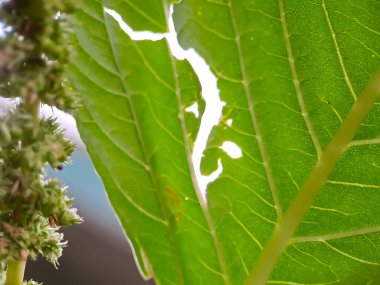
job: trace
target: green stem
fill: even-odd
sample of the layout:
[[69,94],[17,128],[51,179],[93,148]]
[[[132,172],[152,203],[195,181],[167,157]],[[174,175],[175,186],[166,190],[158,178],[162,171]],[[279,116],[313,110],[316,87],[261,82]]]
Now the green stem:
[[25,268],[26,264],[26,260],[14,260],[8,262],[7,267],[6,276],[6,280],[4,285],[22,285],[23,283]]
[[323,153],[308,178],[282,218],[280,220],[270,239],[264,248],[255,266],[246,280],[245,285],[265,285],[272,271],[289,242],[298,226],[312,205],[314,200],[319,193],[343,153],[357,131],[361,123],[365,118],[380,95],[380,70],[379,70],[371,80],[366,89],[353,106],[350,112],[344,120],[336,134]]

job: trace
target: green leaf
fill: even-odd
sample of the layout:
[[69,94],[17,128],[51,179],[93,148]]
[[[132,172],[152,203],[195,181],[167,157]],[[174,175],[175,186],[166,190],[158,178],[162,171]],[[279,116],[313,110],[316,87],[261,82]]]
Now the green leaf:
[[[266,284],[376,284],[380,282],[380,103],[375,103],[350,144],[346,147],[336,134],[339,128],[361,123],[354,111],[362,110],[365,93],[375,98],[377,86],[363,94],[364,88],[380,63],[380,16],[380,3],[376,1],[280,1],[184,0],[174,6],[174,21],[180,43],[184,48],[194,48],[207,62],[217,77],[221,100],[226,103],[220,123],[211,133],[202,163],[203,173],[212,173],[221,158],[223,171],[219,178],[208,186],[207,203],[203,201],[195,176],[191,156],[200,121],[184,110],[194,103],[202,104],[198,79],[188,62],[175,60],[165,39],[158,41],[133,41],[123,32],[118,24],[103,8],[115,9],[133,29],[164,33],[167,29],[168,5],[166,1],[106,1],[83,0],[82,7],[76,17],[77,61],[70,71],[71,79],[83,98],[83,106],[77,117],[79,129],[97,170],[103,181],[111,202],[134,248],[136,257],[145,276],[153,275],[158,284],[243,284],[254,267],[260,269],[271,245],[282,254],[276,266],[267,263],[269,273],[273,270]],[[293,233],[287,223],[294,212],[294,227],[303,216],[296,211],[302,207],[309,210],[290,241],[284,236],[273,244],[267,242],[281,230]],[[301,190],[316,164],[329,177]],[[242,157],[233,159],[220,148],[227,141],[235,143],[242,151]],[[331,175],[328,169],[335,165],[331,157],[345,151]],[[312,205],[319,184],[325,184]],[[351,110],[355,119],[343,122]],[[354,133],[354,127],[346,134],[346,142]],[[283,252],[279,242],[288,245]]]
[[[220,269],[209,227],[198,200],[197,194],[194,189],[189,167],[191,160],[191,134],[200,122],[193,120],[185,121],[184,108],[199,100],[199,84],[195,75],[187,62],[175,60],[169,52],[165,41],[153,42],[146,41],[132,42],[111,16],[105,14],[99,1],[83,1],[83,7],[76,17],[82,23],[75,28],[79,44],[77,62],[71,72],[72,79],[83,96],[83,107],[78,117],[79,128],[85,140],[87,148],[108,191],[109,197],[129,238],[132,243],[144,274],[148,276],[151,269],[159,283],[166,284],[198,283],[201,277],[213,284],[221,284],[223,278],[217,273]],[[145,266],[144,259],[151,265]]]

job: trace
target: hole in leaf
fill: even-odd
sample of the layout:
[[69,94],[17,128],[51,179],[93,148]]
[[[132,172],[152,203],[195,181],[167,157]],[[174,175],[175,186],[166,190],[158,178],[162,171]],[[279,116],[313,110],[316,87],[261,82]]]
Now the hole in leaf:
[[240,147],[237,144],[230,141],[227,141],[223,143],[223,145],[219,148],[221,149],[232,158],[235,159],[242,157],[242,151]]
[[193,104],[185,109],[186,112],[193,113],[197,119],[199,117],[199,113],[198,104],[197,102]]
[[120,27],[131,39],[136,41],[145,40],[157,41],[162,39],[165,38],[166,34],[159,33],[155,33],[148,31],[134,31],[122,18],[117,12],[111,9],[109,9],[105,7],[104,11],[115,19],[118,23]]
[[[218,169],[213,172],[210,176],[205,176],[201,174],[200,167],[201,159],[207,144],[207,141],[213,127],[219,124],[223,107],[226,104],[220,100],[219,91],[217,84],[217,79],[204,59],[193,49],[184,50],[178,43],[177,34],[175,30],[173,18],[173,6],[171,4],[169,18],[169,32],[164,34],[147,31],[134,31],[122,18],[118,13],[113,10],[107,8],[103,9],[118,22],[121,29],[133,40],[147,40],[156,41],[166,38],[171,52],[174,57],[179,60],[185,59],[190,63],[200,82],[202,89],[202,95],[206,103],[206,107],[202,117],[200,128],[195,141],[192,157],[195,175],[203,198],[206,198],[206,190],[207,184],[216,179],[221,173],[223,168],[220,161],[218,161]],[[197,118],[199,116],[198,103],[193,104],[185,110],[194,113]]]

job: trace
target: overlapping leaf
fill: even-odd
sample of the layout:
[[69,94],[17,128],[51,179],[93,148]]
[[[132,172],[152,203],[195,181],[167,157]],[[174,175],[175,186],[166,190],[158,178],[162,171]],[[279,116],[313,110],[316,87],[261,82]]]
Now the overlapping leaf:
[[[104,7],[115,9],[135,29],[165,32],[168,7],[166,1],[95,1],[85,0],[77,17],[78,61],[71,74],[74,83],[83,96],[83,107],[78,119],[80,131],[115,209],[132,243],[145,273],[149,275],[149,264],[159,284],[243,284],[273,230],[371,76],[380,64],[380,3],[376,1],[286,1],[184,0],[174,8],[174,19],[180,42],[184,48],[194,48],[210,65],[217,77],[221,98],[226,103],[220,125],[213,130],[206,149],[203,170],[208,174],[216,168],[217,159],[222,158],[223,174],[208,188],[208,207],[211,213],[211,220],[199,197],[191,165],[191,148],[200,122],[184,113],[184,108],[199,100],[199,84],[188,63],[175,60],[170,53],[166,42],[133,41],[123,33],[115,21],[103,11]],[[380,280],[380,105],[376,104],[300,226],[294,238],[274,270],[267,284],[377,284]],[[226,141],[234,142],[242,149],[243,157],[233,160],[219,148]]]
[[83,94],[83,107],[78,117],[78,125],[93,161],[108,191],[109,197],[130,240],[135,248],[135,252],[146,275],[153,273],[160,284],[198,284],[202,278],[210,284],[220,284],[222,279],[217,273],[219,266],[210,231],[195,192],[189,168],[191,157],[191,143],[193,139],[188,135],[198,128],[194,119],[185,121],[184,109],[199,98],[199,84],[194,73],[187,62],[176,61],[169,52],[165,41],[153,42],[146,41],[134,42],[122,31],[116,21],[104,12],[102,2],[90,0],[83,2],[81,11],[76,18],[82,24],[75,27],[78,41],[78,60],[71,72],[71,77],[78,90]]

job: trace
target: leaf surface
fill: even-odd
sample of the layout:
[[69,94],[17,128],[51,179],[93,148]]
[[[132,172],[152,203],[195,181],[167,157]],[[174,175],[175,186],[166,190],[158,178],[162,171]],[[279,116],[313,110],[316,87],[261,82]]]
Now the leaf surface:
[[[199,99],[199,84],[195,75],[188,63],[184,61],[176,61],[169,52],[165,41],[153,42],[148,41],[134,42],[122,31],[116,21],[104,12],[101,1],[83,1],[81,10],[76,17],[81,24],[75,28],[78,42],[78,59],[71,71],[72,80],[83,97],[83,107],[77,119],[79,128],[85,140],[88,150],[107,189],[110,200],[127,234],[135,249],[135,253],[146,276],[152,271],[161,284],[199,284],[201,278],[211,284],[220,284],[219,263],[213,250],[214,244],[194,188],[189,166],[191,159],[191,133],[195,131],[199,122],[191,118],[185,122],[184,108]],[[151,266],[146,266],[144,261],[148,262]]]
[[[223,171],[220,177],[208,186],[207,207],[202,201],[192,166],[191,151],[201,121],[183,110],[196,102],[201,104],[199,81],[188,62],[175,60],[165,41],[132,41],[120,28],[116,21],[104,11],[104,7],[116,10],[133,29],[165,32],[167,28],[168,3],[159,1],[95,1],[85,0],[77,17],[76,33],[78,45],[78,58],[70,76],[83,98],[83,107],[77,119],[82,137],[107,190],[111,202],[133,246],[141,267],[147,277],[153,272],[158,284],[243,284],[278,223],[328,144],[380,63],[380,3],[376,1],[280,1],[184,0],[174,6],[174,20],[180,43],[184,48],[194,48],[207,62],[217,77],[221,100],[226,103],[219,125],[214,128],[209,139],[202,165],[203,173],[210,173],[216,169],[218,159],[222,159]],[[375,284],[380,283],[380,104],[376,103],[306,216],[274,270],[267,284]],[[242,151],[242,157],[234,160],[220,148],[227,141],[237,144]]]

